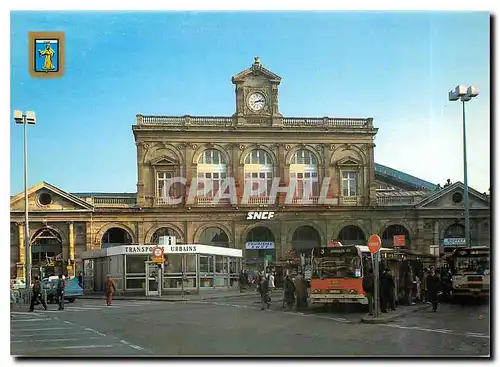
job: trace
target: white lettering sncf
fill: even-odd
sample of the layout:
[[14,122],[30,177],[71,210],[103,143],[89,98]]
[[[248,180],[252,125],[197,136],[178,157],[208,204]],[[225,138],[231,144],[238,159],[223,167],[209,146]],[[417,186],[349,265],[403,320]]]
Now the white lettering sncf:
[[274,217],[275,213],[276,212],[270,212],[264,211],[266,212],[248,212],[247,216],[247,220],[258,219],[270,219]]

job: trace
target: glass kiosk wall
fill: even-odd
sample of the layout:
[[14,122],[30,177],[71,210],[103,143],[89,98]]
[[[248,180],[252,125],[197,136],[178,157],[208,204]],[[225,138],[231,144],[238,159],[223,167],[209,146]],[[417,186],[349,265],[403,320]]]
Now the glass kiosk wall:
[[[163,268],[162,287],[162,295],[171,292],[179,292],[183,289],[187,292],[194,292],[205,289],[229,289],[238,287],[238,275],[241,268],[242,250],[202,245],[179,245],[172,246],[159,245],[164,248],[165,263]],[[152,259],[152,252],[155,245],[135,245],[127,244],[90,251],[82,252],[84,287],[84,291],[103,292],[107,274],[110,274],[116,285],[118,293],[142,293],[146,291],[146,263]],[[186,252],[182,252],[183,249],[190,249]]]

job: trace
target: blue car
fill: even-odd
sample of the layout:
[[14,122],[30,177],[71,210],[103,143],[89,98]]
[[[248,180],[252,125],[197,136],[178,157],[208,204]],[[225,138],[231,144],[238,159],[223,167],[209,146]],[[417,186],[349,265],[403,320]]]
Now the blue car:
[[[77,277],[66,281],[65,292],[64,297],[69,303],[73,303],[78,296],[83,296],[83,289],[79,286]],[[57,296],[56,292],[58,280],[53,280],[49,281],[43,281],[43,287],[46,291],[47,299],[47,303],[57,303]]]

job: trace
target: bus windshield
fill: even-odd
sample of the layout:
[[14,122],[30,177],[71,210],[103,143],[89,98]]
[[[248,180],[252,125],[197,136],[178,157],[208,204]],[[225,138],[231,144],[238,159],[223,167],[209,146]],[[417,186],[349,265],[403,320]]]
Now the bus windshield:
[[475,256],[465,257],[457,256],[455,260],[455,273],[460,274],[468,273],[481,274],[488,275],[490,270],[489,263],[489,258],[486,256]]
[[361,259],[357,256],[340,256],[338,257],[328,257],[314,258],[314,264],[312,277],[315,278],[340,278],[338,277],[358,278],[362,276],[361,267]]

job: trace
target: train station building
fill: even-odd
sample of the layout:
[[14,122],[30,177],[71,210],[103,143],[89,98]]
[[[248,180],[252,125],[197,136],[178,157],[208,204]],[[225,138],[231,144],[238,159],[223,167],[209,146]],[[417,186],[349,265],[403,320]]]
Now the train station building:
[[[285,117],[279,111],[280,76],[265,68],[256,57],[252,65],[231,78],[235,88],[235,110],[233,116],[157,116],[138,114],[132,126],[137,152],[137,173],[137,191],[130,193],[72,193],[43,181],[29,189],[30,239],[34,272],[43,267],[57,273],[66,269],[74,272],[82,269],[81,253],[117,244],[156,244],[161,236],[175,236],[179,244],[197,244],[242,249],[244,263],[249,267],[263,265],[263,259],[277,260],[289,249],[305,252],[337,240],[344,244],[363,244],[372,233],[380,234],[384,247],[400,246],[424,254],[440,255],[448,247],[465,243],[463,184],[458,181],[443,188],[421,179],[374,162],[376,123],[371,117],[353,118],[318,117]],[[24,196],[22,192],[11,198],[11,277],[22,277],[24,266]],[[490,197],[469,187],[472,245],[490,245]],[[141,266],[131,263],[127,273],[144,272]],[[214,196],[221,187],[228,196],[217,201]],[[257,194],[244,190],[249,187],[259,187]],[[171,185],[172,179],[181,177],[185,180]],[[226,183],[231,180],[235,183],[228,189]],[[279,192],[273,185],[277,179]],[[291,188],[290,196],[283,188]],[[132,282],[123,288],[135,287]],[[274,193],[277,200],[270,200]]]

